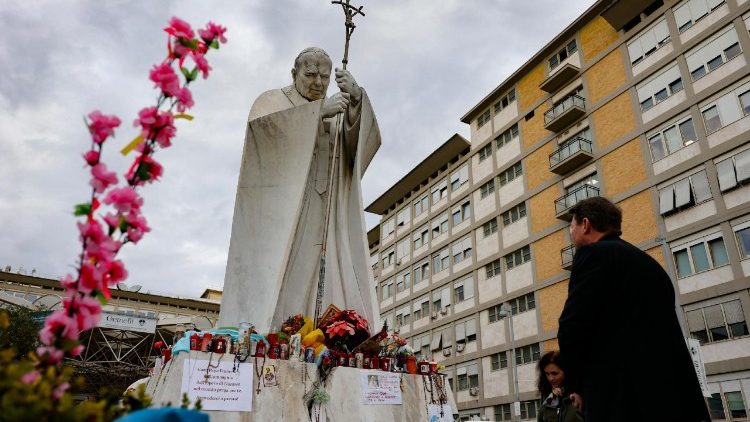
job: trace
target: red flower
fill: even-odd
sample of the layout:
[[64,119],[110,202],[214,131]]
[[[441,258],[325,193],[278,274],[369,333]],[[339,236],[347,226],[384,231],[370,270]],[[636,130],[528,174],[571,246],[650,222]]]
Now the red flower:
[[340,320],[332,323],[328,325],[326,329],[326,333],[330,338],[346,336],[347,333],[351,335],[355,335],[355,329],[351,324],[346,321]]

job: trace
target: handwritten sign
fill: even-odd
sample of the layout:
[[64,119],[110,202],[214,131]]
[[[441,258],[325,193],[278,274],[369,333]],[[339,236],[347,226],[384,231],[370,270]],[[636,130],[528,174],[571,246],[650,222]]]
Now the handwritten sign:
[[428,404],[427,411],[428,409],[428,422],[452,422],[453,420],[452,409],[450,405],[446,404],[442,405],[436,404]]
[[182,393],[186,393],[192,404],[200,398],[203,410],[251,412],[252,408],[253,365],[249,363],[240,363],[234,371],[234,363],[230,361],[216,363],[212,362],[210,368],[208,360],[198,360],[186,359],[184,363],[182,383]]
[[361,371],[362,399],[362,404],[372,404],[376,405],[387,404],[402,404],[402,394],[400,386],[400,374],[374,370],[372,371]]

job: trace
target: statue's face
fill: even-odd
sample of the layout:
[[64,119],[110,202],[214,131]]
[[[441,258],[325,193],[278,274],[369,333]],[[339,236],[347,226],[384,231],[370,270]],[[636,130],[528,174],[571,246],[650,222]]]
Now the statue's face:
[[311,101],[319,100],[325,97],[329,83],[332,65],[329,59],[324,56],[310,53],[302,56],[300,62],[299,66],[292,69],[292,74],[296,90],[305,98]]

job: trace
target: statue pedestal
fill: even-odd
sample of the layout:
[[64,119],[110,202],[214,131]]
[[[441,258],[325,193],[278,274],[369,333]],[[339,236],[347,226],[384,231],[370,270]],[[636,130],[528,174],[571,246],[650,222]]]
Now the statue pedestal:
[[[421,422],[428,421],[428,404],[432,400],[429,390],[433,388],[433,397],[437,401],[438,389],[431,386],[430,377],[400,373],[402,400],[402,405],[364,404],[361,377],[362,370],[355,368],[337,367],[329,374],[324,387],[330,396],[330,401],[320,408],[320,416],[317,420],[329,422],[370,421],[374,422],[387,421]],[[314,383],[320,382],[317,365],[290,360],[266,360],[266,365],[275,364],[277,385],[268,387],[261,385],[259,394],[256,390],[258,383],[257,375],[253,374],[252,412],[218,411],[206,411],[212,422],[238,422],[307,421],[311,419],[306,398],[314,388]],[[184,364],[186,360],[209,360],[210,354],[192,351],[188,353],[182,353],[165,365],[160,374],[150,378],[147,387],[147,393],[152,396],[154,405],[158,406],[170,403],[176,407],[182,400],[181,390]],[[449,413],[457,413],[456,406],[449,386],[445,384],[444,391],[449,401],[444,406],[447,420],[453,420]],[[217,355],[213,354],[211,364],[216,364]],[[247,362],[255,364],[251,357]]]

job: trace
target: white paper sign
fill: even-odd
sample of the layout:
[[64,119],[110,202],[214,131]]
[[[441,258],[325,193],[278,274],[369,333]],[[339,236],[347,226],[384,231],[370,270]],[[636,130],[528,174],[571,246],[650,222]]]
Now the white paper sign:
[[373,404],[377,405],[384,404],[402,404],[402,395],[400,386],[401,374],[380,371],[376,370],[370,371],[361,371],[362,399],[362,404]]
[[209,360],[196,360],[186,359],[184,363],[182,383],[182,393],[186,393],[191,403],[194,403],[197,399],[201,400],[203,410],[251,412],[252,408],[253,365],[249,363],[242,363],[238,365],[236,371],[233,371],[234,363],[229,361],[217,363],[213,361],[208,369],[208,379],[206,377]]
[[452,410],[450,405],[446,404],[442,405],[436,404],[429,404],[427,408],[428,412],[428,422],[453,422]]
[[156,331],[157,319],[148,317],[132,315],[123,315],[105,311],[102,311],[100,320],[97,325],[98,327],[141,332],[146,333],[153,333]]
[[697,339],[689,338],[687,340],[688,346],[699,383],[704,397],[711,397],[707,384],[705,368],[702,356],[700,343]]

